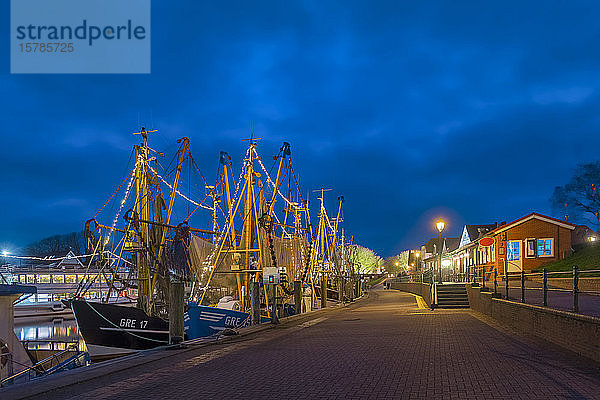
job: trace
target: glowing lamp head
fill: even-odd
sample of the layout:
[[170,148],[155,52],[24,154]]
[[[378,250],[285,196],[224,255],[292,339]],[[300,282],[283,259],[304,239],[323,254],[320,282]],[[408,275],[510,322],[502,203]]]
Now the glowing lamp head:
[[436,223],[436,227],[437,229],[440,233],[444,230],[445,226],[445,225],[444,221],[440,220]]
[[595,242],[597,239],[597,237],[595,236],[591,236],[588,238],[590,242]]
[[416,252],[415,255],[418,259],[420,256],[420,252]]

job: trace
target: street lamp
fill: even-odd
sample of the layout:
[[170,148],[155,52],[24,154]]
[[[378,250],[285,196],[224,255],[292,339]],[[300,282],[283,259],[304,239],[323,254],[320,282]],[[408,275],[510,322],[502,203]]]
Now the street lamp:
[[444,230],[445,226],[445,225],[444,221],[440,219],[436,223],[436,227],[439,232],[439,244],[438,251],[439,255],[438,266],[438,282],[441,283],[441,267],[442,251],[443,247],[442,240],[442,231]]
[[420,259],[419,261],[420,256],[420,252],[418,250],[415,254],[416,260],[416,270],[419,270],[420,268]]

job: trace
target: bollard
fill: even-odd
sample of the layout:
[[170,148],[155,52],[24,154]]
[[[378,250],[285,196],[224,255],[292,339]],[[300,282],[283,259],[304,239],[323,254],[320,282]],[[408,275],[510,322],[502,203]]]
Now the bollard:
[[251,284],[251,319],[252,325],[257,325],[261,323],[260,312],[260,282],[254,280]]
[[547,306],[548,305],[547,298],[548,289],[547,282],[547,271],[545,267],[543,270],[543,306]]
[[302,312],[302,282],[298,280],[294,280],[294,298],[295,310],[295,314],[301,314]]
[[509,279],[508,272],[506,268],[505,266],[505,269],[505,290],[505,299],[508,300],[509,298]]
[[321,308],[326,308],[327,306],[327,280],[326,275],[323,271],[322,275],[321,284]]
[[525,301],[525,273],[523,269],[521,271],[521,302],[524,303]]
[[578,267],[576,264],[573,268],[573,308],[574,312],[578,313],[579,311],[579,303],[578,299],[579,297],[578,282],[579,278]]
[[184,286],[183,282],[177,280],[170,282],[169,299],[169,344],[174,345],[179,345],[184,339]]
[[494,295],[497,295],[498,293],[497,273],[497,269],[494,269]]
[[271,318],[271,323],[274,324],[278,324],[279,322],[277,312],[277,285],[273,283],[272,288],[272,302],[271,307],[272,305]]

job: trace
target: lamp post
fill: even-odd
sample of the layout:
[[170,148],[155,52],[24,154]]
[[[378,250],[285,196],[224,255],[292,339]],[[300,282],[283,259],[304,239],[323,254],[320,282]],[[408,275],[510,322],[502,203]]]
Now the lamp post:
[[420,252],[418,250],[415,254],[416,260],[416,266],[415,270],[420,270],[420,259],[419,261],[420,256]]
[[439,255],[438,264],[438,278],[437,280],[440,284],[442,280],[441,268],[442,252],[443,248],[442,239],[442,232],[444,229],[445,225],[444,221],[440,219],[436,223],[436,227],[439,232],[439,244],[438,251]]

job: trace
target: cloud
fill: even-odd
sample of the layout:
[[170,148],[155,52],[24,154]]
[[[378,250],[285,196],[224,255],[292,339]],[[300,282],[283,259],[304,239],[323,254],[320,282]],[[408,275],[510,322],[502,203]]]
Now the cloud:
[[[213,177],[220,149],[229,152],[237,169],[245,149],[240,139],[255,134],[264,138],[259,147],[266,157],[277,152],[282,140],[289,141],[304,191],[328,186],[346,197],[345,220],[350,234],[356,235],[356,240],[386,255],[426,240],[432,234],[424,221],[440,209],[454,216],[453,234],[459,235],[460,223],[511,219],[535,210],[548,210],[547,198],[554,186],[565,181],[576,162],[597,158],[599,120],[597,116],[600,54],[594,50],[600,38],[600,26],[596,23],[600,6],[584,2],[479,2],[475,1],[344,3],[305,1],[291,4],[272,1],[218,3],[189,2],[177,8],[165,1],[153,1],[152,50],[152,75],[8,75],[9,57],[5,56],[0,83],[3,88],[0,156],[5,166],[0,189],[0,209],[4,210],[0,239],[23,244],[49,234],[77,230],[92,215],[127,173],[131,146],[139,140],[130,134],[142,126],[160,129],[151,139],[154,147],[173,155],[178,137],[189,136],[196,161],[207,177]],[[0,44],[3,54],[9,54],[6,41]],[[336,193],[327,202],[334,206]],[[5,23],[0,32],[9,33]]]

